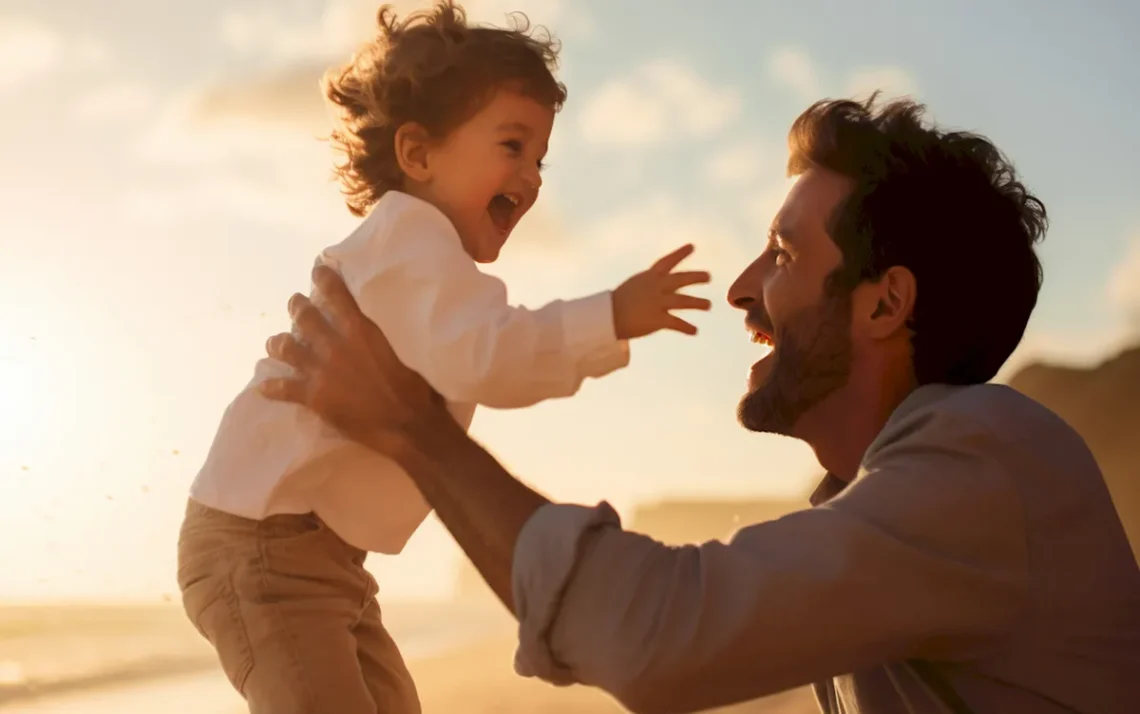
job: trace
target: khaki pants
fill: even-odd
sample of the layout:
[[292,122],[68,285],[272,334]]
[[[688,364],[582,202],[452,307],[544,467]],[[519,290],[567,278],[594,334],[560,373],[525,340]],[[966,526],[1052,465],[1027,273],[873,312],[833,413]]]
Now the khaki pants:
[[314,515],[279,515],[255,522],[189,502],[178,545],[178,579],[186,614],[201,634],[214,646],[226,676],[247,702],[252,714],[419,714],[420,706],[415,686],[398,649],[382,624],[374,580],[363,567],[365,552],[343,542]]

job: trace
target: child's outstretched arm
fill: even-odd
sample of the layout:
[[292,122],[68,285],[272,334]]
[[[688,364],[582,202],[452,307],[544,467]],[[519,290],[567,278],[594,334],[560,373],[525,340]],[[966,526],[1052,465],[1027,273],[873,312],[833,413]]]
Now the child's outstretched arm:
[[667,310],[683,308],[707,309],[708,300],[677,294],[681,286],[707,281],[707,274],[670,272],[689,251],[679,251],[617,289],[573,300],[557,300],[535,310],[509,304],[504,282],[479,270],[462,249],[452,226],[442,215],[426,205],[413,205],[402,211],[383,236],[375,236],[359,249],[376,251],[375,255],[344,262],[339,269],[363,312],[384,331],[401,362],[420,373],[445,399],[499,408],[517,408],[576,393],[586,378],[603,376],[629,363],[628,339],[664,328],[688,332],[686,324]]

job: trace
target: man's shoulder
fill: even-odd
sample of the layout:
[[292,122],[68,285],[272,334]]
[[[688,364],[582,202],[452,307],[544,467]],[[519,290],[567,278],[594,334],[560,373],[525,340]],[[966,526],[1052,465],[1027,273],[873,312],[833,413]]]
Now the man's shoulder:
[[1074,432],[1060,417],[1036,400],[1006,385],[990,383],[955,388],[942,399],[934,401],[929,407],[932,411],[1013,437],[1032,433],[1037,434],[1043,431],[1052,432]]
[[1041,403],[1006,385],[988,383],[968,386],[933,385],[922,388],[911,397],[915,402],[898,418],[892,417],[882,435],[887,442],[909,435],[920,435],[925,438],[952,441],[968,440],[977,447],[987,450],[1010,448],[1026,448],[1035,443],[1047,443],[1053,448],[1075,448],[1085,452],[1085,442],[1070,425]]

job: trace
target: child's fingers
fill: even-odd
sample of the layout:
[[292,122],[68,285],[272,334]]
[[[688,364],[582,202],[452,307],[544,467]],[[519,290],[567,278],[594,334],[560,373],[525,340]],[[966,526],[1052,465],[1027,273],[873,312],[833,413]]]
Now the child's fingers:
[[693,285],[702,284],[707,284],[711,278],[710,274],[706,271],[688,271],[684,272],[670,273],[661,277],[661,280],[666,290],[675,291],[681,288]]
[[653,264],[651,270],[662,274],[671,272],[677,265],[694,251],[694,246],[691,244],[687,244],[663,257]]
[[670,314],[666,320],[665,329],[676,331],[688,335],[697,335],[697,329],[694,325],[674,315]]
[[667,310],[680,309],[707,310],[711,309],[711,301],[707,299],[684,294],[675,293],[668,296],[665,302],[665,306]]

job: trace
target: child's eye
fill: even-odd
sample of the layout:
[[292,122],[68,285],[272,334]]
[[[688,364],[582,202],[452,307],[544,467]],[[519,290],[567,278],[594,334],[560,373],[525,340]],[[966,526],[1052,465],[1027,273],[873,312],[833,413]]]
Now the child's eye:
[[503,142],[502,141],[502,145],[507,148],[513,153],[522,153],[522,142],[517,140],[508,140]]
[[547,165],[544,161],[540,159],[540,160],[536,161],[536,165],[539,172],[543,171],[546,169]]

